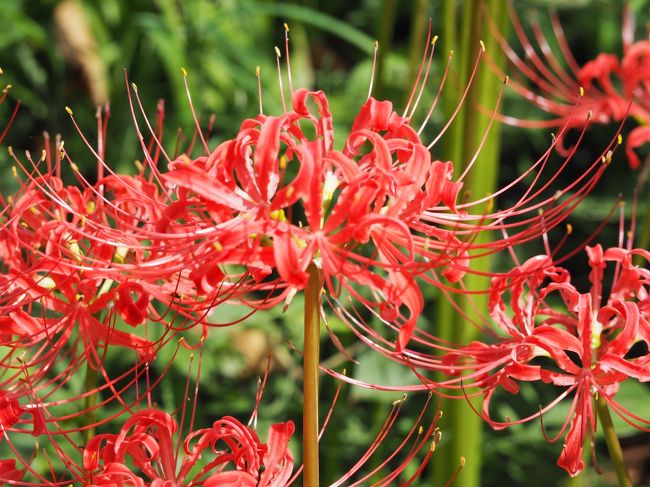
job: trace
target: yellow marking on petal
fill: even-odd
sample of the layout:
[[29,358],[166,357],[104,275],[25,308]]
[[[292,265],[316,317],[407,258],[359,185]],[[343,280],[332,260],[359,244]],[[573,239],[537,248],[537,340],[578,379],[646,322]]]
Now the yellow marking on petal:
[[188,74],[187,70],[183,67],[181,67],[181,72],[182,76],[186,78],[188,75]]
[[281,155],[279,159],[279,168],[283,170],[286,169],[288,163],[287,159],[285,155]]
[[65,109],[68,114],[72,116],[73,114],[73,112],[69,106],[65,106]]
[[580,95],[580,97],[583,97],[584,95],[584,89],[581,85],[580,87],[579,89]]

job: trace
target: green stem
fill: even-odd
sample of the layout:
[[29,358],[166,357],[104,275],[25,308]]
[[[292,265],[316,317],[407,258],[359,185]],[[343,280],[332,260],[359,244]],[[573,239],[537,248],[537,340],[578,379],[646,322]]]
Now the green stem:
[[377,59],[377,64],[375,76],[375,96],[381,99],[384,88],[383,76],[385,59],[387,54],[391,50],[393,32],[395,20],[395,11],[396,5],[395,0],[385,0],[382,7],[380,21],[378,36],[379,48]]
[[317,487],[319,483],[319,459],[318,436],[319,429],[318,406],[319,358],[320,332],[320,301],[322,286],[322,279],[321,272],[313,263],[308,266],[309,279],[304,294],[305,299],[304,306],[304,358],[303,369],[304,373],[303,394],[303,486],[308,487]]
[[[96,416],[95,407],[97,403],[97,393],[95,392],[85,397],[85,402],[84,426],[96,423]],[[97,371],[92,368],[90,364],[86,364],[85,383],[85,391],[88,392],[97,389]],[[84,434],[86,442],[90,441],[95,435],[95,427],[86,429]]]
[[606,443],[618,480],[619,487],[633,487],[625,465],[622,450],[616,433],[614,427],[610,413],[606,403],[601,394],[596,397],[596,405],[598,414],[605,438]]

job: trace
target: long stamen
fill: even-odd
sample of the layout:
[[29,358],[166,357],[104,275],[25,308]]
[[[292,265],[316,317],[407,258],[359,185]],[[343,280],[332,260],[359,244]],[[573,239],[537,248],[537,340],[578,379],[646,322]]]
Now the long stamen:
[[285,99],[283,83],[280,60],[281,56],[281,51],[276,45],[274,48],[276,55],[277,75],[278,73],[279,88],[280,92],[283,111],[285,113],[287,112],[287,108]]
[[368,93],[366,100],[371,98],[374,83],[375,73],[376,75],[377,60],[378,50],[379,44],[377,40],[374,41],[373,55],[373,59],[370,79]]
[[255,76],[256,74],[258,92],[259,106],[259,114],[263,116],[263,106],[262,95],[261,74],[261,69],[259,65],[256,67]]
[[200,126],[192,100],[187,79],[188,75],[186,68],[182,68],[181,71],[183,77],[183,81],[185,88],[187,97],[192,115],[195,123],[196,129],[201,140],[204,150],[206,154],[210,154],[210,150],[205,139]]
[[289,85],[291,97],[293,99],[294,90],[293,85],[291,71],[290,57],[289,42],[289,27],[287,23],[284,23],[285,37],[285,53]]

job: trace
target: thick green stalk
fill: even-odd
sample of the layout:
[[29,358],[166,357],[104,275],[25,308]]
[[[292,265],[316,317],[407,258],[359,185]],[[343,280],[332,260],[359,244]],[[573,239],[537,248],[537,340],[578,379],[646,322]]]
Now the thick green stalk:
[[395,12],[396,4],[395,0],[385,0],[382,7],[380,21],[378,36],[379,49],[377,57],[377,63],[375,77],[375,96],[381,99],[384,88],[383,74],[386,55],[390,51],[395,20]]
[[602,396],[598,395],[596,399],[596,404],[598,415],[605,437],[606,444],[617,475],[618,483],[620,487],[633,487],[625,465],[622,450],[616,433],[614,427],[610,413],[606,403]]
[[317,487],[319,483],[319,458],[318,437],[319,427],[318,408],[320,325],[320,302],[322,287],[322,279],[321,272],[313,263],[308,266],[309,279],[304,294],[304,346],[303,369],[304,373],[303,392],[303,486],[308,487]]
[[[450,114],[454,109],[467,82],[480,47],[479,41],[492,38],[484,24],[484,6],[503,32],[507,29],[507,14],[504,0],[471,0],[454,9],[454,2],[444,2],[445,30],[449,27],[450,32],[443,31],[443,39],[447,38],[447,47],[455,42],[460,50],[454,57],[455,87],[449,87],[445,103],[446,114]],[[483,443],[482,435],[483,423],[464,399],[445,401],[442,406],[444,414],[440,424],[449,440],[436,454],[434,462],[436,485],[442,485],[452,476],[458,465],[461,456],[467,460],[454,485],[473,487],[480,485],[480,477]],[[489,118],[478,111],[480,107],[490,110],[494,108],[502,82],[490,70],[486,63],[481,63],[469,95],[445,141],[445,157],[454,162],[457,176],[461,173],[478,148],[488,126]],[[493,126],[476,162],[464,182],[464,192],[472,199],[478,199],[494,192],[497,181],[500,141],[500,131],[498,126]],[[441,300],[438,306],[438,323],[437,334],[443,339],[462,344],[467,344],[478,337],[476,329],[454,310],[448,302]],[[475,310],[485,315],[487,307],[487,294],[463,297],[458,301],[468,318],[478,322],[483,318]],[[488,278],[469,273],[463,281],[468,290],[488,289],[489,282]],[[486,42],[486,49],[497,65],[505,63],[497,42]],[[492,262],[488,257],[472,260],[472,271],[485,272],[490,271]],[[492,236],[485,232],[476,237],[475,244],[488,244]],[[456,29],[454,19],[455,15],[463,19],[460,38]],[[480,403],[474,402],[474,408],[480,409]]]
[[[85,412],[84,417],[85,426],[96,423],[96,416],[95,407],[97,403],[97,391],[85,397]],[[97,389],[97,371],[92,368],[89,363],[86,364],[85,383],[85,392],[91,391]],[[85,430],[84,436],[87,442],[95,436],[95,428],[93,427]]]

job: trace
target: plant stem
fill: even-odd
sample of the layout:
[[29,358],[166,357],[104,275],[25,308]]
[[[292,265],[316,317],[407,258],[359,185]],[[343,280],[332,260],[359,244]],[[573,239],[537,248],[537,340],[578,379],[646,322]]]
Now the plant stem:
[[619,487],[633,487],[625,465],[622,450],[616,433],[614,427],[610,413],[606,403],[601,394],[596,397],[596,405],[598,414],[605,438],[606,444],[617,475]]
[[303,392],[303,486],[308,487],[317,487],[319,483],[319,460],[318,437],[319,427],[318,406],[320,324],[320,301],[322,286],[322,279],[321,272],[313,262],[308,266],[309,279],[304,294],[304,344],[303,369],[304,373]]
[[[95,392],[85,397],[85,413],[83,417],[85,423],[83,426],[96,423],[96,418],[95,407],[97,403],[97,393]],[[90,364],[86,364],[85,383],[85,392],[97,389],[97,371],[92,368]],[[86,429],[84,435],[87,442],[95,436],[95,427]]]

